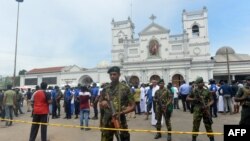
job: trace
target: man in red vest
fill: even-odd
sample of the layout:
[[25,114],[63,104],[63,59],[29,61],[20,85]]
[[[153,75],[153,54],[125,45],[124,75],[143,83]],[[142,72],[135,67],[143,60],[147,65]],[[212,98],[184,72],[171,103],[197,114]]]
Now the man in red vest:
[[[49,123],[48,122],[49,104],[52,103],[51,98],[51,94],[46,92],[47,87],[47,83],[46,82],[42,82],[40,86],[41,88],[41,89],[36,91],[32,96],[31,100],[33,104],[33,118],[32,122],[47,123]],[[29,141],[35,141],[39,128],[40,125],[38,124],[32,124],[31,129]],[[46,141],[47,139],[47,125],[41,125],[41,141]]]

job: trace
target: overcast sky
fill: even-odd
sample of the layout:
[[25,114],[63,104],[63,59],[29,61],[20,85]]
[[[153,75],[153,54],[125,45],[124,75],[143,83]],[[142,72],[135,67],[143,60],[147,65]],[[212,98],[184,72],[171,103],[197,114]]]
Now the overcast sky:
[[[211,55],[215,55],[216,50],[223,46],[231,46],[238,53],[250,54],[250,48],[249,44],[250,38],[250,12],[249,8],[250,0],[242,0],[238,1],[234,0],[24,0],[24,3],[20,3],[19,34],[17,56],[17,74],[21,69],[29,70],[36,68],[73,65],[77,65],[86,68],[93,68],[103,60],[111,61],[111,22],[113,17],[115,21],[125,20],[130,16],[135,25],[135,37],[138,38],[138,33],[152,22],[148,19],[153,13],[157,18],[154,22],[170,30],[170,34],[182,34],[182,12],[184,8],[187,11],[201,10],[205,5],[208,10],[208,24],[210,43],[210,49]],[[18,5],[15,0],[0,0],[0,75],[13,75],[14,65],[14,57],[16,33],[17,9]]]

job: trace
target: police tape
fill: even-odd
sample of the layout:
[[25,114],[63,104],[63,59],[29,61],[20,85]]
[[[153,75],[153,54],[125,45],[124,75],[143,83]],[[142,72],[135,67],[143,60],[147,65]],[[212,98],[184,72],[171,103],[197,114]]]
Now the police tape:
[[100,130],[104,130],[121,131],[135,132],[139,132],[156,133],[161,133],[165,134],[169,133],[174,134],[196,134],[203,135],[201,134],[210,135],[224,135],[224,133],[218,132],[194,132],[178,131],[169,131],[163,130],[159,131],[155,130],[137,129],[128,129],[106,128],[102,127],[88,126],[89,127],[84,126],[74,125],[70,125],[54,123],[48,123],[36,122],[20,120],[13,120],[0,118],[0,120],[4,121],[8,121],[20,123],[33,124],[43,125],[59,127],[74,128],[86,128]]

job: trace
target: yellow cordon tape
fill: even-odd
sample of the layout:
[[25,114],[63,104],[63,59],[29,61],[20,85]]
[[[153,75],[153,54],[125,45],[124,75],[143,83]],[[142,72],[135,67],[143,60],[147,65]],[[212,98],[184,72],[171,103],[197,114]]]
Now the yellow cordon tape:
[[202,135],[200,134],[211,135],[222,135],[225,133],[217,132],[192,132],[176,131],[166,131],[162,130],[164,131],[151,130],[137,129],[121,129],[111,128],[97,127],[91,126],[85,127],[87,126],[70,125],[61,124],[49,123],[34,122],[30,121],[16,120],[4,119],[0,118],[0,120],[10,121],[15,122],[22,123],[35,124],[44,125],[60,127],[75,128],[89,128],[99,130],[106,130],[119,131],[117,130],[121,131],[136,132],[140,132],[157,133],[163,133],[168,134],[166,133],[177,134],[197,134]]

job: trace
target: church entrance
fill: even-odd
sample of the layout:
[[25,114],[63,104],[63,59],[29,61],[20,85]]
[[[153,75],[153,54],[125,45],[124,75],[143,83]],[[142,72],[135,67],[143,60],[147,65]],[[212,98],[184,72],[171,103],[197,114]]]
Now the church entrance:
[[156,80],[158,82],[160,80],[160,76],[156,75],[152,75],[150,78],[150,83],[152,80]]
[[133,84],[131,85],[136,86],[134,85],[138,86],[139,84],[139,78],[136,76],[131,76],[129,80],[129,84]]
[[182,75],[178,74],[175,74],[172,78],[172,82],[173,86],[174,84],[178,87],[180,87],[182,81],[184,80]]
[[90,83],[93,83],[93,79],[89,76],[87,75],[82,76],[79,80],[79,83],[82,85],[88,86],[92,84]]

